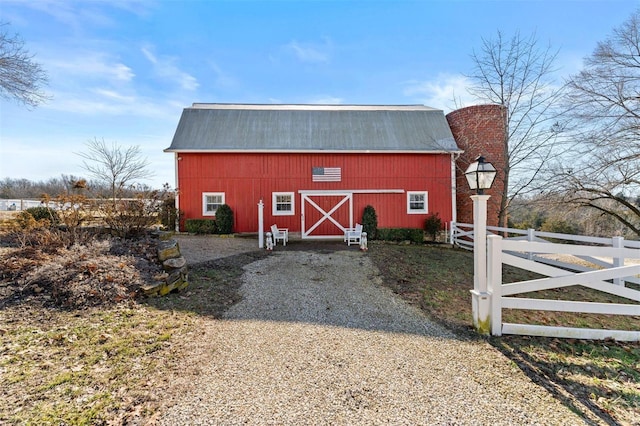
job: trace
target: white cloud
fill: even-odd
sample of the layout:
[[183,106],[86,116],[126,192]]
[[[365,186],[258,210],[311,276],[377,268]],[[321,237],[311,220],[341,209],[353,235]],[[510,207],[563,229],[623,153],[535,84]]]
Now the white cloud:
[[31,1],[25,1],[19,0],[13,2],[47,15],[56,20],[77,31],[91,27],[110,27],[116,25],[117,21],[110,16],[111,11],[108,9],[119,9],[135,15],[142,16],[146,15],[152,2],[139,0],[82,1],[41,0]]
[[299,61],[307,63],[324,63],[329,62],[330,58],[331,42],[326,38],[322,44],[312,43],[300,43],[294,40],[285,45],[285,49],[294,55]]
[[208,66],[212,69],[216,76],[215,81],[215,86],[221,88],[232,88],[238,85],[237,79],[227,73],[220,67],[216,63],[210,62]]
[[95,88],[88,92],[79,93],[69,92],[55,92],[53,101],[43,107],[48,110],[59,111],[69,114],[77,114],[83,116],[120,116],[149,118],[161,120],[176,120],[185,103],[181,101],[171,100],[158,100],[123,94],[110,89],[100,88]]
[[101,88],[97,88],[92,90],[93,92],[105,98],[121,102],[127,103],[131,103],[135,102],[135,96],[129,96],[121,94],[113,90],[105,89]]
[[178,58],[167,56],[159,56],[152,52],[152,46],[144,46],[140,49],[146,58],[153,66],[154,73],[161,78],[167,80],[171,81],[179,85],[183,90],[194,91],[200,86],[196,78],[188,73],[180,69],[176,64]]
[[445,110],[451,110],[473,104],[473,98],[468,92],[469,82],[467,78],[461,75],[441,74],[432,80],[413,80],[405,82],[404,95],[412,98],[419,102],[428,106]]
[[104,77],[110,81],[129,82],[135,77],[133,70],[124,64],[112,58],[107,53],[93,52],[79,52],[73,57],[67,56],[64,61],[58,60],[48,60],[46,64],[48,70],[53,74],[59,73],[68,79],[69,75],[88,77],[98,80]]
[[143,54],[147,59],[150,62],[155,65],[158,62],[156,56],[151,52],[149,48],[145,47],[142,47],[141,50]]
[[307,103],[312,104],[330,104],[328,105],[337,104],[342,104],[344,100],[343,98],[342,98],[331,96],[322,95],[312,99]]

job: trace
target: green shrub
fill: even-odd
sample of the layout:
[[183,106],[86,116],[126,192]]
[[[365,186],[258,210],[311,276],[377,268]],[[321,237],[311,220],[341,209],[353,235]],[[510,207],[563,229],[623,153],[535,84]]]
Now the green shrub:
[[575,235],[580,233],[580,229],[575,224],[565,220],[557,218],[552,217],[545,220],[540,229],[541,231],[546,232],[566,234],[570,234]]
[[57,211],[45,206],[37,206],[39,207],[34,207],[24,210],[31,215],[36,221],[44,220],[48,220],[52,224],[57,224],[61,221],[57,212]]
[[[545,232],[564,234],[579,235],[581,232],[580,228],[576,225],[570,222],[563,219],[552,217],[545,220],[540,229],[540,231]],[[566,244],[576,244],[576,242],[552,238],[548,238],[550,242]]]
[[424,239],[424,232],[422,229],[414,228],[380,228],[377,232],[377,239],[385,241],[410,241],[414,243],[422,243]]
[[375,239],[377,236],[377,215],[375,210],[373,206],[367,205],[364,209],[363,213],[362,218],[363,231],[367,233],[368,239]]
[[443,224],[441,219],[438,213],[434,213],[428,215],[424,222],[424,230],[426,234],[430,236],[432,241],[435,241],[438,233],[443,229]]
[[227,204],[223,204],[217,209],[216,214],[217,233],[222,234],[231,234],[233,231],[233,212],[231,208]]
[[212,234],[216,233],[217,228],[215,220],[209,219],[187,219],[185,222],[185,227],[186,231],[190,233],[201,234]]

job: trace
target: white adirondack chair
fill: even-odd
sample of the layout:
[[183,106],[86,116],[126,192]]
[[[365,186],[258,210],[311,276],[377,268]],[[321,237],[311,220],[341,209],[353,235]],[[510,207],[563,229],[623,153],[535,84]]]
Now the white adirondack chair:
[[288,228],[278,228],[276,224],[273,224],[271,227],[272,234],[274,245],[274,246],[277,245],[277,240],[281,240],[284,246],[285,246],[288,241]]
[[356,244],[360,244],[361,242],[363,228],[362,224],[356,224],[355,228],[346,228],[344,235],[344,240],[349,246],[353,243]]

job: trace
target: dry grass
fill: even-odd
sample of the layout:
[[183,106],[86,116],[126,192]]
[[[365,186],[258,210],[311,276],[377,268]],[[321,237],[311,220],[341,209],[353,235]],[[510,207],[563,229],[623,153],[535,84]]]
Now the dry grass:
[[167,379],[185,354],[185,343],[194,331],[197,318],[186,313],[172,313],[134,304],[107,308],[93,308],[81,311],[63,311],[28,305],[16,306],[0,311],[1,334],[0,339],[0,366],[3,384],[0,391],[0,423],[23,424],[87,425],[92,424],[134,424],[141,419],[151,417],[165,401],[161,389],[167,388]]
[[[0,424],[74,425],[149,424],[163,406],[169,405],[180,390],[173,388],[175,379],[197,373],[190,358],[193,344],[199,340],[202,321],[208,317],[217,318],[231,305],[239,300],[238,291],[243,265],[263,256],[264,252],[230,257],[192,267],[187,291],[156,299],[135,298],[130,291],[140,277],[150,277],[150,267],[144,252],[155,253],[155,245],[137,242],[110,244],[103,240],[69,252],[65,247],[52,253],[4,248],[0,256],[4,265],[15,264],[12,270],[5,268],[4,279],[0,281],[0,399]],[[67,283],[66,293],[58,290]],[[30,260],[24,257],[25,252],[31,254]],[[63,266],[52,271],[53,265]]]

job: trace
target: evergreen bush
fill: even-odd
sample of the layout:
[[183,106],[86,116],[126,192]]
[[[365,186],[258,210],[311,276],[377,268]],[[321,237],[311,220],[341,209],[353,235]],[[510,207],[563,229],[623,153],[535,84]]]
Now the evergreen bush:
[[379,228],[378,231],[378,239],[385,241],[410,241],[414,243],[422,243],[424,239],[424,233],[422,229],[414,228]]
[[233,231],[233,212],[230,206],[223,204],[217,209],[216,214],[217,233],[222,234],[231,234]]
[[363,231],[367,233],[367,238],[371,240],[377,238],[377,215],[374,207],[368,204],[364,209],[363,213],[362,218]]
[[432,241],[436,241],[437,234],[443,229],[443,224],[441,219],[438,213],[432,213],[427,216],[424,223],[424,230],[427,235],[429,235]]
[[217,228],[215,220],[209,219],[187,219],[185,222],[185,227],[186,231],[190,233],[201,234],[212,234],[216,233]]
[[48,220],[51,224],[55,225],[59,223],[60,219],[57,211],[45,206],[40,206],[36,207],[32,207],[25,210],[28,213],[37,221]]

